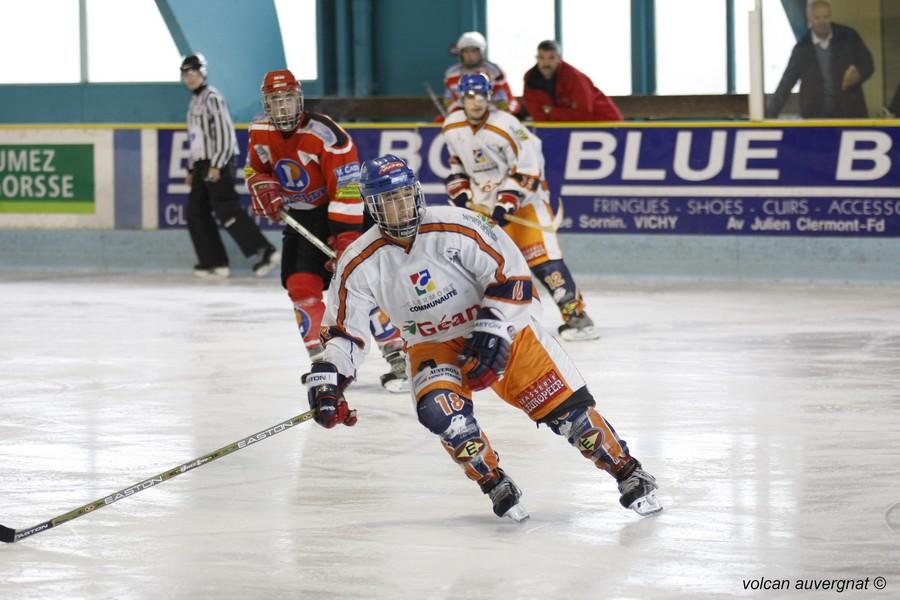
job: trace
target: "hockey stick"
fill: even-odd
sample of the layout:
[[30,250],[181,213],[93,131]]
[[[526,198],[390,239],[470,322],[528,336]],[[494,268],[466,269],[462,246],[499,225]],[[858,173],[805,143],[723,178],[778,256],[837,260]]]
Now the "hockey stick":
[[293,417],[266,429],[156,475],[68,512],[26,529],[17,530],[0,525],[0,542],[13,543],[62,524],[164,482],[177,476],[256,443],[313,418],[316,412],[311,410]]
[[281,210],[280,215],[282,218],[289,226],[315,246],[330,258],[334,259],[336,256],[335,252],[296,220],[285,210]]
[[423,84],[432,102],[442,117],[446,118],[448,114],[442,103],[441,103],[430,84],[426,80]]
[[[504,219],[509,222],[550,233],[556,233],[562,221],[564,214],[564,210],[562,201],[560,198],[559,207],[550,225],[545,225],[511,214],[505,214]],[[486,216],[491,217],[493,213],[486,208],[468,200],[465,207]]]

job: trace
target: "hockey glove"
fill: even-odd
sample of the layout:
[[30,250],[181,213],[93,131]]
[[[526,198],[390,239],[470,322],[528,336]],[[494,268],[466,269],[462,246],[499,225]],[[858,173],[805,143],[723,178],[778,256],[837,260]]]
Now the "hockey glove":
[[465,338],[463,349],[458,358],[459,363],[466,372],[467,385],[474,390],[483,390],[502,378],[510,358],[511,340],[513,329],[509,323],[500,320],[490,308],[481,308],[477,314],[472,332]]
[[360,236],[362,232],[356,231],[343,231],[333,236],[329,236],[327,240],[328,245],[334,250],[336,256],[326,262],[325,267],[329,272],[334,272],[336,268],[337,263],[348,246]]
[[507,222],[505,216],[513,214],[517,209],[522,195],[518,192],[510,190],[498,191],[496,203],[491,216],[493,220],[504,226]]
[[339,374],[334,364],[327,362],[317,362],[312,365],[311,372],[304,375],[303,380],[307,387],[309,404],[311,409],[317,411],[314,420],[320,425],[329,429],[339,424],[353,426],[357,423],[356,410],[350,410],[346,401],[343,396],[343,389],[348,381]]
[[279,214],[284,205],[284,200],[278,179],[272,176],[260,173],[256,173],[247,178],[246,183],[251,196],[251,204],[254,214],[262,216],[263,215],[274,221],[279,221],[281,218]]
[[468,202],[472,200],[473,196],[470,184],[470,178],[466,175],[462,173],[455,173],[448,176],[445,181],[447,193],[452,204],[459,207],[465,208]]

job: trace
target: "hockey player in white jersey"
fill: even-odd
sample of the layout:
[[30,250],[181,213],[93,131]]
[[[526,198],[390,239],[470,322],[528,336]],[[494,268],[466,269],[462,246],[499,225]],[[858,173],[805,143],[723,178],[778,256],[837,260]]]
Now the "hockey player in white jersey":
[[464,110],[451,114],[444,123],[443,132],[450,157],[451,172],[446,181],[447,192],[454,204],[462,207],[471,201],[489,211],[523,253],[533,274],[548,287],[563,319],[558,333],[566,340],[589,340],[600,337],[586,311],[582,296],[565,262],[556,234],[506,221],[505,216],[514,213],[519,217],[544,225],[550,225],[552,221],[548,187],[544,175],[544,161],[540,139],[529,133],[515,117],[506,112],[490,110],[491,82],[482,74],[464,74],[458,83]]
[[426,206],[421,185],[405,162],[391,154],[364,162],[361,172],[361,192],[376,224],[346,249],[338,264],[323,323],[324,356],[304,378],[316,421],[327,428],[340,424],[355,425],[357,416],[344,399],[344,390],[356,376],[367,349],[370,310],[379,305],[403,333],[418,420],[438,437],[450,456],[492,501],[495,514],[521,521],[529,516],[519,504],[521,491],[499,465],[498,455],[474,416],[473,392],[488,388],[539,424],[547,425],[618,482],[622,505],[644,515],[660,511],[655,481],[632,456],[611,425],[594,408],[595,403],[579,371],[557,341],[543,331],[535,318],[532,279],[525,259],[505,232],[485,216],[453,206]]

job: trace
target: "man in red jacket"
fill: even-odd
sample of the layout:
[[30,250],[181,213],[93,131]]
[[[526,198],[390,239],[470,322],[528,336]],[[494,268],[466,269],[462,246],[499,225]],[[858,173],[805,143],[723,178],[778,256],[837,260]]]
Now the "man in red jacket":
[[554,40],[545,40],[538,45],[537,56],[537,64],[526,73],[523,99],[530,115],[536,121],[623,121],[622,114],[612,100],[594,86],[590,78],[561,59],[560,46]]

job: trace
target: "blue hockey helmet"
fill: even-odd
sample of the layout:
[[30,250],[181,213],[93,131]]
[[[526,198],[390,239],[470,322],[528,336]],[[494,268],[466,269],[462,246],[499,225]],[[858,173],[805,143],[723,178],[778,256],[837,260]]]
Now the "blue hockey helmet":
[[488,76],[483,73],[476,73],[468,74],[461,75],[458,85],[458,92],[461,97],[470,94],[476,94],[481,95],[489,100],[492,92],[492,83]]
[[361,169],[360,180],[361,193],[373,219],[384,234],[396,239],[405,239],[414,237],[426,209],[424,192],[415,174],[403,159],[391,154],[364,161]]

